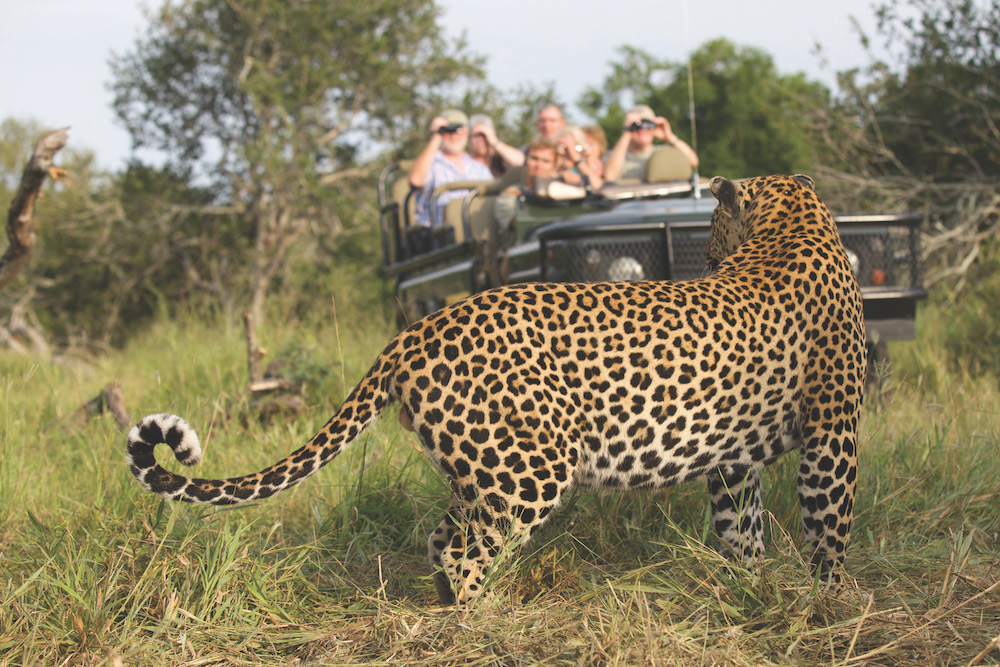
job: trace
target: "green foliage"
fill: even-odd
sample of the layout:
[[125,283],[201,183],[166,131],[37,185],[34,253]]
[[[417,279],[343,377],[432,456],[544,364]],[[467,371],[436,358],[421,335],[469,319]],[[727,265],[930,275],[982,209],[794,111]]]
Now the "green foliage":
[[675,133],[696,148],[700,159],[699,171],[704,174],[743,177],[773,173],[810,172],[821,157],[815,152],[812,131],[816,120],[830,105],[830,94],[823,85],[806,79],[803,74],[783,75],[778,73],[770,56],[762,50],[750,47],[738,47],[723,38],[703,44],[691,56],[697,141],[692,138],[687,65],[661,60],[638,49],[627,47],[621,48],[622,61],[612,64],[612,71],[600,90],[589,88],[579,102],[580,106],[599,119],[612,143],[620,136],[623,118],[632,104],[645,103],[669,120]]
[[[169,166],[155,168],[133,161],[123,173],[113,176],[94,171],[91,151],[66,149],[56,162],[70,171],[65,182],[48,181],[34,211],[38,240],[28,267],[0,296],[0,312],[5,317],[19,302],[56,346],[108,347],[121,345],[159,315],[171,315],[193,307],[213,307],[233,318],[248,298],[255,228],[249,214],[237,206],[219,205],[219,187],[192,185],[192,170]],[[380,311],[391,301],[378,272],[380,247],[377,234],[374,183],[366,181],[351,189],[323,188],[319,192],[320,207],[306,223],[302,241],[292,247],[274,286],[279,302],[293,302],[299,315],[315,308],[317,297],[328,302],[329,295],[347,285],[367,284],[372,288],[358,291],[352,298]],[[23,166],[44,130],[36,124],[7,120],[0,138],[0,156],[6,156],[1,182],[18,184]],[[0,186],[0,205],[8,206],[14,190]]]
[[864,71],[843,72],[840,79],[845,117],[865,128],[866,139],[881,150],[868,150],[866,156],[869,167],[880,173],[909,175],[940,182],[995,180],[1000,173],[1000,33],[1000,0],[977,2],[970,0],[893,0],[878,7],[878,29],[894,62],[878,61]]
[[[35,222],[38,239],[29,265],[0,296],[0,307],[5,314],[19,302],[58,343],[121,343],[130,328],[154,314],[160,296],[174,296],[184,278],[173,265],[167,266],[172,259],[165,237],[183,235],[182,225],[174,225],[180,217],[192,223],[194,207],[207,200],[197,193],[177,187],[168,192],[178,208],[188,204],[183,214],[166,218],[151,203],[150,197],[132,199],[129,174],[117,182],[94,169],[92,151],[67,148],[56,161],[69,174],[62,182],[47,181],[35,207]],[[0,191],[0,203],[6,208],[20,179],[20,173],[44,131],[35,123],[6,120],[0,143],[0,154],[5,156]]]
[[[463,44],[447,44],[437,24],[438,8],[429,0],[381,0],[376,3],[285,2],[277,0],[199,0],[165,4],[133,51],[113,60],[115,109],[137,144],[163,150],[178,173],[192,173],[217,185],[215,204],[226,206],[251,225],[249,249],[239,260],[251,266],[244,283],[253,322],[262,323],[266,295],[290,275],[288,262],[295,245],[310,231],[332,243],[366,225],[371,230],[376,217],[370,183],[358,188],[361,179],[371,179],[373,170],[357,164],[358,153],[375,142],[396,142],[412,133],[418,120],[413,112],[465,77],[479,77],[478,61],[464,54]],[[217,241],[209,231],[200,240],[209,247]]]
[[[477,62],[464,54],[460,43],[452,50],[440,35],[435,4],[424,0],[381,0],[376,3],[281,2],[276,0],[252,0],[236,3],[219,0],[198,0],[190,3],[166,3],[134,51],[113,59],[115,108],[138,145],[156,147],[185,167],[207,158],[211,175],[224,179],[266,169],[267,178],[285,188],[294,185],[286,180],[335,172],[349,165],[360,144],[375,141],[396,142],[414,127],[413,111],[435,96],[438,89],[466,76],[478,76]],[[310,191],[303,182],[299,193]]]
[[[1000,255],[994,252],[989,258],[975,264],[970,270],[966,287],[958,294],[941,289],[934,291],[926,307],[922,307],[918,323],[923,338],[932,340],[940,346],[943,354],[942,358],[952,372],[969,375],[973,378],[988,378],[1000,376],[1000,313],[996,310],[1000,299]],[[936,373],[924,371],[931,376]]]

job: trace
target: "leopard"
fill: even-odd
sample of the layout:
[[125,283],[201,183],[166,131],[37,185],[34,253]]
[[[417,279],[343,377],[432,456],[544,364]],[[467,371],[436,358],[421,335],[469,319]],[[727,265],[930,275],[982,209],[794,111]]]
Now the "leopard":
[[763,554],[761,470],[787,453],[798,451],[797,486],[805,554],[814,574],[838,586],[850,537],[857,480],[857,447],[867,356],[861,294],[832,216],[807,175],[771,175],[733,181],[717,176],[709,182],[715,200],[704,277],[683,281],[510,284],[467,296],[417,321],[395,336],[326,424],[306,444],[258,473],[225,479],[190,478],[161,467],[154,458],[154,447],[166,443],[181,464],[195,465],[202,457],[198,435],[184,419],[167,413],[146,416],[127,433],[127,468],[144,488],[164,498],[213,506],[256,502],[301,483],[337,457],[391,404],[399,403],[398,418],[447,481],[452,496],[442,519],[427,541],[437,595],[443,604],[467,604],[483,594],[490,566],[505,548],[522,546],[542,526],[573,486],[618,491],[661,489],[697,478],[707,478],[713,528],[721,549],[735,562],[761,563]]

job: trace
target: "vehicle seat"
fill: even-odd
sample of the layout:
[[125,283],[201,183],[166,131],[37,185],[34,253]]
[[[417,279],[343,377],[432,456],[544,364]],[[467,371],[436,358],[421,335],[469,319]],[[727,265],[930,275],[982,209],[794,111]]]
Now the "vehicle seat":
[[454,243],[460,243],[464,242],[466,236],[462,217],[462,209],[464,198],[450,200],[445,206],[443,212],[443,227],[450,229],[449,236],[449,240]]
[[484,193],[490,195],[495,195],[500,193],[508,187],[519,186],[524,183],[525,177],[525,166],[509,167],[500,178],[495,180],[486,187]]
[[390,192],[391,200],[396,203],[400,212],[400,222],[403,227],[412,224],[415,215],[416,201],[416,196],[409,196],[412,190],[408,177],[409,171],[413,164],[414,160],[406,160],[399,163],[400,174],[392,183]]
[[386,266],[403,259],[406,254],[404,236],[406,227],[413,221],[416,199],[408,180],[408,174],[414,162],[413,160],[402,160],[388,165],[380,173],[378,179],[378,198],[384,259],[383,260]]
[[[465,242],[470,235],[467,231],[463,219],[463,197],[452,200],[445,204],[442,214],[443,219],[439,222],[432,220],[435,235],[445,233],[445,244]],[[470,190],[477,191],[492,185],[493,181],[457,181],[438,186],[431,195],[434,202],[444,193],[453,190]],[[442,226],[446,231],[442,232],[435,229]]]
[[485,193],[485,189],[468,193],[464,201],[465,207],[464,215],[467,217],[473,240],[477,242],[488,242],[490,226],[495,225],[494,218],[494,205],[498,195]]
[[645,182],[650,183],[657,183],[678,180],[691,180],[693,170],[686,156],[679,150],[671,146],[662,146],[654,150],[648,161]]

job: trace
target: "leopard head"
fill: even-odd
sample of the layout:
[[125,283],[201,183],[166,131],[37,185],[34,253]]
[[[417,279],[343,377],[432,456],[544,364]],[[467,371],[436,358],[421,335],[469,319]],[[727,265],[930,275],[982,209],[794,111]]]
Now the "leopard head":
[[814,182],[809,176],[798,174],[790,177],[780,176],[769,176],[733,181],[717,176],[710,181],[710,188],[718,203],[712,215],[710,239],[706,247],[706,259],[709,269],[714,271],[722,261],[731,254],[752,235],[754,225],[761,203],[771,202],[775,198],[763,195],[784,191],[788,187],[805,187],[811,190],[815,189]]

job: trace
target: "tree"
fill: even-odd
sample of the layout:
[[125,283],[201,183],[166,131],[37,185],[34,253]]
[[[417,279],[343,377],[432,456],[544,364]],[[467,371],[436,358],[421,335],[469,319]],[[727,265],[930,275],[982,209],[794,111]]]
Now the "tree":
[[[236,226],[224,223],[233,213],[232,207],[211,206],[216,194],[211,189],[190,187],[190,174],[133,164],[121,175],[106,174],[95,168],[93,150],[68,147],[59,153],[59,165],[66,173],[58,182],[48,180],[40,192],[35,212],[37,244],[28,269],[13,279],[0,293],[0,322],[6,318],[7,329],[32,340],[38,350],[52,342],[61,347],[105,347],[122,343],[168,304],[206,292],[223,305],[233,300],[227,272],[234,269],[233,253],[247,246]],[[10,204],[23,168],[39,138],[48,133],[38,122],[7,119],[0,123],[0,204],[5,210]],[[210,228],[214,240],[201,243],[191,242]]]
[[[877,7],[877,29],[889,56],[865,68],[839,73],[840,93],[827,127],[828,144],[839,156],[827,180],[841,189],[838,198],[883,210],[892,208],[923,212],[928,232],[923,246],[928,257],[926,284],[948,279],[958,292],[964,284],[970,268],[981,262],[990,263],[1000,249],[1000,116],[1000,0],[913,0],[906,3],[892,0]],[[871,38],[862,34],[862,43],[867,47]]]
[[816,120],[830,105],[830,93],[821,83],[808,81],[804,74],[782,75],[778,73],[770,56],[760,49],[739,47],[723,38],[705,43],[690,56],[694,96],[696,137],[692,136],[687,65],[659,59],[639,49],[624,46],[620,51],[623,60],[611,64],[612,70],[600,90],[587,89],[578,104],[600,121],[612,143],[620,134],[624,115],[633,104],[646,103],[670,121],[675,133],[697,149],[703,174],[741,177],[772,173],[810,172],[821,156],[814,150],[813,131]]
[[881,173],[916,176],[940,182],[993,180],[1000,174],[1000,0],[978,3],[971,0],[911,0],[905,4],[895,0],[877,7],[878,27],[891,61],[877,61],[864,71],[854,70],[841,74],[844,110],[865,130],[868,139],[884,147],[888,152],[871,151],[869,166]]
[[[341,224],[361,204],[349,196],[351,181],[368,173],[356,165],[358,156],[404,137],[425,124],[441,95],[463,77],[480,77],[479,62],[464,53],[464,44],[449,45],[440,37],[437,8],[431,0],[381,0],[365,3],[331,3],[318,0],[191,0],[180,3],[167,1],[133,51],[113,59],[115,110],[128,128],[136,147],[151,147],[165,153],[171,164],[217,186],[218,202],[238,209],[233,221],[247,225],[253,266],[248,310],[254,323],[262,321],[265,296],[285,262],[290,247],[308,226],[318,220],[329,225],[321,232],[332,238],[346,231]],[[331,187],[343,188],[348,196],[339,196]]]

